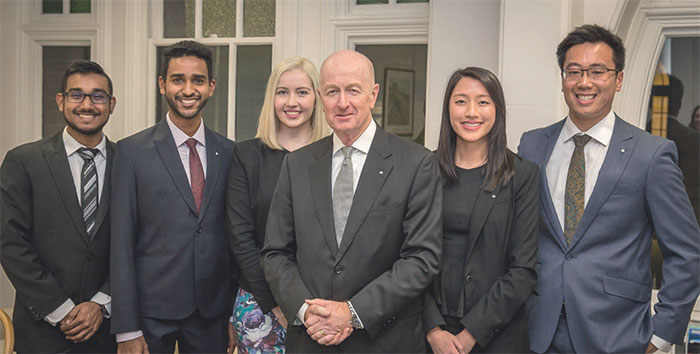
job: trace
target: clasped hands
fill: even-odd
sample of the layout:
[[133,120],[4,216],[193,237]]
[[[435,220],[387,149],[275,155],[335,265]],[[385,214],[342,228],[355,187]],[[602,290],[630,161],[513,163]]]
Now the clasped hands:
[[103,320],[103,315],[101,307],[96,303],[91,301],[87,301],[74,306],[69,313],[58,323],[62,332],[66,335],[66,339],[76,343],[86,341],[92,337],[98,330]]
[[305,301],[308,306],[304,316],[305,320],[304,324],[310,337],[321,345],[330,346],[339,344],[349,337],[354,328],[350,325],[351,315],[350,310],[347,303],[321,299],[313,299]]
[[427,335],[427,339],[434,353],[439,354],[465,354],[470,353],[476,343],[475,339],[468,330],[465,329],[456,335],[453,335],[449,332],[438,327],[431,329]]

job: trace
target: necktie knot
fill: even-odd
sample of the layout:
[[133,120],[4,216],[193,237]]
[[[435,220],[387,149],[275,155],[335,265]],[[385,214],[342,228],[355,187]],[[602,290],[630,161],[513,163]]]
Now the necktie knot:
[[589,136],[585,134],[580,134],[582,135],[577,135],[573,137],[574,142],[576,147],[579,148],[583,147],[591,140],[591,136]]
[[99,153],[99,149],[93,149],[85,147],[82,147],[78,149],[78,153],[83,160],[87,162],[93,160],[98,153]]
[[185,143],[190,149],[195,149],[197,142],[198,141],[194,138],[190,138],[186,140]]
[[353,147],[351,146],[345,146],[341,148],[341,150],[344,155],[344,160],[346,160],[350,159]]

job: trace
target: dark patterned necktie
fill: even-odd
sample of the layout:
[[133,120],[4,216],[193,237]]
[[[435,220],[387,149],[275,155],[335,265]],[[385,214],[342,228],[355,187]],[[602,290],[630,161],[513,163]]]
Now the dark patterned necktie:
[[189,138],[186,143],[190,150],[189,157],[190,180],[191,188],[197,211],[199,213],[201,205],[205,181],[202,164],[196,149],[197,140],[193,138]]
[[94,158],[99,153],[99,149],[92,149],[84,147],[78,148],[78,153],[84,161],[81,173],[81,204],[83,213],[83,217],[88,235],[92,235],[93,233],[96,221],[96,215],[98,204],[98,179],[96,166]]
[[584,211],[585,172],[585,167],[584,146],[590,141],[591,137],[586,134],[573,136],[573,139],[575,144],[575,148],[570,161],[566,182],[565,197],[565,235],[567,244],[571,244],[574,235]]
[[353,146],[345,146],[341,149],[344,155],[341,167],[333,188],[333,193],[332,197],[333,201],[334,223],[338,247],[340,245],[350,209],[352,204],[353,194],[353,166],[351,158]]

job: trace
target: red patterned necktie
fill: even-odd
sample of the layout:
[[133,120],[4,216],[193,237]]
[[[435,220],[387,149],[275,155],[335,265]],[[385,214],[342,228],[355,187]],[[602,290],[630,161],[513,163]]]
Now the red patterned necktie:
[[186,143],[190,150],[189,157],[190,180],[191,188],[196,207],[198,214],[201,205],[205,181],[202,164],[196,149],[197,140],[193,138],[189,138]]

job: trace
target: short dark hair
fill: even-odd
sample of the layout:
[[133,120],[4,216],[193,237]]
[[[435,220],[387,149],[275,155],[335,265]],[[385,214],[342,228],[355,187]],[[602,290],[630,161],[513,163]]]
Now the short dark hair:
[[462,78],[468,77],[477,80],[485,87],[495,106],[496,110],[494,125],[488,135],[487,158],[485,176],[482,188],[492,191],[500,184],[507,184],[514,174],[515,170],[513,158],[514,154],[507,149],[506,122],[506,104],[501,84],[495,74],[488,70],[478,67],[468,67],[463,69],[456,70],[449,79],[444,95],[441,124],[437,155],[441,173],[448,183],[459,183],[455,167],[455,153],[457,137],[451,125],[449,109],[451,98],[455,87]]
[[198,42],[190,40],[185,40],[176,43],[165,49],[162,55],[161,71],[160,76],[166,78],[170,60],[176,58],[187,56],[193,56],[203,60],[206,62],[208,73],[208,78],[210,82],[213,80],[212,67],[213,67],[212,60],[212,53],[210,49]]
[[111,78],[107,75],[102,67],[97,63],[92,61],[86,60],[79,60],[72,63],[67,69],[64,73],[61,82],[61,88],[64,93],[67,89],[67,81],[70,76],[74,74],[87,74],[92,73],[100,75],[106,78],[108,82],[108,93],[110,96],[113,95],[113,86]]
[[606,28],[592,24],[587,24],[576,28],[565,37],[558,45],[556,53],[560,69],[563,70],[566,53],[571,47],[579,44],[588,43],[604,42],[613,49],[613,61],[617,70],[620,71],[624,70],[625,60],[625,47],[620,37],[614,34]]

